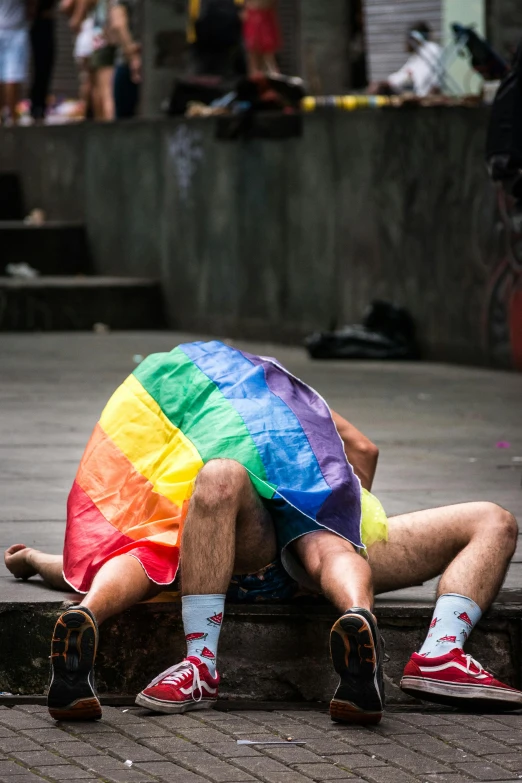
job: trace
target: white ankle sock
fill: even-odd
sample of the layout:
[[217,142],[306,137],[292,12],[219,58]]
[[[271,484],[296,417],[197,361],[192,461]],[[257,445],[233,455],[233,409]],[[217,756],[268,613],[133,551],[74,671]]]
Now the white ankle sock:
[[462,648],[473,628],[479,620],[482,614],[480,607],[471,599],[461,595],[451,593],[440,596],[437,601],[427,637],[418,654],[430,657],[437,657],[446,654],[457,647]]
[[182,614],[184,630],[187,644],[187,655],[197,657],[206,664],[213,677],[216,672],[216,661],[219,637],[224,613],[225,595],[216,594],[214,595],[191,595],[182,597]]

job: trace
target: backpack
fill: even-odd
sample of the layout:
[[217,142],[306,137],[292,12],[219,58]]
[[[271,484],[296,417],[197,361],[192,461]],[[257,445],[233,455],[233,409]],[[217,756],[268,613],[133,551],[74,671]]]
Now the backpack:
[[210,51],[223,50],[240,44],[242,36],[242,25],[237,4],[232,0],[201,0],[201,8],[198,20],[196,22],[195,27],[198,46]]

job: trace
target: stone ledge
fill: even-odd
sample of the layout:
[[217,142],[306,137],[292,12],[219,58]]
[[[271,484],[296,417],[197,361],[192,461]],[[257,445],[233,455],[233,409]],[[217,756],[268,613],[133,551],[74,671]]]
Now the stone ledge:
[[[223,677],[222,694],[224,699],[243,699],[252,701],[323,702],[329,699],[337,681],[329,661],[328,645],[329,629],[338,615],[326,601],[289,605],[227,605],[226,618],[221,637],[219,655]],[[138,692],[155,675],[183,656],[184,650],[180,602],[175,594],[164,594],[156,600],[136,606],[105,625],[102,630],[96,673],[100,693],[119,695],[126,698]],[[49,644],[55,618],[77,595],[51,592],[34,584],[17,585],[3,578],[10,599],[0,603],[0,690],[14,694],[43,694],[47,685]],[[522,638],[522,601],[518,593],[506,590],[475,630],[468,651],[504,680],[519,687]],[[413,650],[418,649],[424,637],[433,604],[423,600],[395,600],[385,597],[377,601],[376,609],[389,658],[384,667],[388,703],[394,705],[413,703],[398,687],[403,668]]]

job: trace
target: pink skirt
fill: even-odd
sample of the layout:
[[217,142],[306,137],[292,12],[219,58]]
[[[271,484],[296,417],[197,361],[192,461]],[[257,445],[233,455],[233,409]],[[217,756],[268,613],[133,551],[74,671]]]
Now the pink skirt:
[[245,46],[248,51],[263,54],[269,54],[274,53],[280,50],[282,46],[282,39],[277,15],[274,8],[266,9],[247,9],[244,24],[244,36]]

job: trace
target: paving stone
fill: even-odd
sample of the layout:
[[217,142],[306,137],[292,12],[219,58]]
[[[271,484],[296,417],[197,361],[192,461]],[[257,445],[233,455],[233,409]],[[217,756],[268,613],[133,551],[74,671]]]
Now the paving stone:
[[[0,783],[13,783],[16,779],[16,783],[43,783],[48,780],[35,773],[26,770],[24,774],[13,777],[9,775],[4,777],[0,775]],[[89,779],[83,783],[93,783],[93,781],[93,779]],[[97,778],[94,783],[99,783]]]
[[120,708],[104,706],[103,709],[103,721],[109,725],[124,726],[130,723],[142,724],[147,722],[141,717],[137,715],[127,708]]
[[0,710],[0,724],[12,729],[30,729],[47,728],[49,724],[36,715],[26,713],[12,709]]
[[29,772],[26,767],[12,761],[6,761],[2,760],[0,763],[0,777],[16,777],[23,774],[27,775]]
[[104,783],[149,783],[149,781],[157,781],[157,779],[137,770],[124,768],[123,770],[108,770],[103,773],[103,779]]
[[447,768],[437,761],[424,756],[421,754],[395,744],[385,745],[368,746],[364,749],[371,755],[375,755],[415,773],[427,773],[446,772]]
[[[427,728],[435,726],[451,726],[451,721],[453,716],[445,714],[429,713],[400,713],[400,722],[415,726],[417,728]],[[384,720],[389,720],[385,712]]]
[[120,731],[133,738],[138,738],[140,739],[158,737],[167,737],[171,736],[171,732],[167,729],[152,722],[146,722],[146,725],[132,723],[119,727]]
[[205,776],[216,783],[241,783],[254,780],[254,778],[243,770],[216,758],[207,752],[201,751],[198,753],[184,753],[176,754],[175,758],[175,762],[187,768],[191,771]]
[[424,776],[425,780],[425,783],[470,783],[470,778],[461,775],[457,773],[445,773],[443,774],[428,774]]
[[3,754],[13,751],[34,751],[43,749],[38,744],[34,742],[26,736],[22,735],[16,735],[12,737],[4,738],[0,738],[0,752]]
[[23,730],[19,733],[39,743],[44,744],[52,742],[67,742],[65,741],[75,742],[79,740],[67,732],[60,729],[60,728],[56,726],[54,727],[43,728],[37,729]]
[[147,721],[147,723],[154,724],[164,729],[176,732],[180,729],[206,728],[206,724],[197,719],[192,718],[191,716],[186,714],[177,715],[152,715]]
[[489,755],[484,757],[484,761],[496,764],[522,776],[522,752],[510,752],[494,755]]
[[115,728],[99,720],[92,722],[64,722],[60,721],[55,724],[60,729],[74,735],[79,735],[106,734],[110,733],[114,734],[117,730]]
[[70,781],[80,779],[92,779],[92,774],[78,767],[68,764],[57,766],[36,767],[36,771],[48,778],[59,781]]
[[345,770],[328,763],[318,763],[314,764],[295,765],[294,769],[306,776],[311,778],[315,781],[345,780],[350,778],[350,774]]
[[140,744],[153,750],[165,754],[174,754],[180,752],[200,752],[200,747],[181,737],[168,736],[163,738],[147,738],[140,740]]
[[521,727],[520,731],[513,730],[497,731],[488,731],[487,733],[490,738],[497,740],[508,745],[518,745],[522,746],[522,720],[521,723]]
[[456,769],[478,780],[485,781],[490,781],[514,779],[517,778],[517,774],[510,774],[500,767],[495,764],[482,761],[463,764],[458,764],[454,765]]
[[74,741],[60,741],[46,744],[45,748],[52,752],[56,753],[67,759],[71,759],[104,755],[103,751],[97,749],[87,743],[83,742],[79,739]]
[[371,781],[371,783],[418,783],[419,779],[403,771],[404,770],[389,766],[375,768],[365,769],[364,773],[366,781]]
[[124,742],[112,745],[108,749],[114,756],[123,761],[130,760],[134,762],[161,761],[164,757],[157,752],[140,744],[129,740],[128,742]]
[[386,761],[380,759],[373,755],[368,755],[360,753],[358,754],[344,754],[331,757],[332,761],[344,768],[353,769],[380,766],[386,765]]
[[[196,729],[179,729],[176,733],[187,738],[192,742],[199,744],[206,744],[212,742],[221,742],[225,740],[227,735],[224,734],[212,728],[198,728]],[[253,735],[248,737],[248,739],[266,739],[266,735],[262,735],[259,737]]]
[[[498,753],[509,752],[510,748],[495,740],[489,738],[483,735],[479,735],[472,739],[467,740],[463,744],[463,748],[466,752],[478,756]],[[454,745],[456,740],[451,740]]]
[[[454,720],[453,725],[467,727],[476,732],[486,732],[500,730],[502,729],[504,724],[499,725],[501,716],[492,717],[477,715],[460,715],[459,713],[457,720]],[[517,725],[520,726],[520,720],[518,720]]]
[[187,770],[169,761],[164,761],[160,762],[151,762],[144,764],[139,764],[135,765],[136,770],[165,780],[172,781],[172,783],[198,783],[202,780],[201,776]]
[[269,783],[308,783],[309,778],[301,774],[297,771],[293,770],[274,760],[265,757],[260,759],[252,758],[241,758],[235,760],[236,765],[253,775],[256,776]]
[[12,737],[16,736],[16,732],[11,729],[4,726],[0,725],[0,738],[3,738]]
[[337,738],[323,737],[325,738],[315,738],[311,740],[307,740],[306,748],[319,755],[328,755],[348,753],[353,751],[355,752],[364,746],[359,742],[353,744],[347,741],[347,738],[343,736],[342,740]]
[[67,760],[60,759],[60,757],[55,754],[43,749],[41,749],[34,751],[12,751],[9,755],[20,761],[29,767],[56,766],[62,763],[64,764],[68,764]]
[[272,758],[280,761],[286,764],[305,763],[315,763],[319,760],[317,754],[302,746],[290,746],[286,747],[270,746],[260,746],[261,752]]
[[109,755],[97,755],[93,756],[81,756],[76,759],[77,764],[83,768],[88,770],[92,770],[101,775],[103,773],[107,770],[113,770],[111,769],[121,770],[126,768],[122,760]]
[[426,735],[422,736],[413,735],[406,738],[401,736],[402,744],[414,751],[419,751],[443,762],[457,762],[474,761],[476,758],[466,745],[466,753],[462,750],[445,743],[439,739],[431,736]]
[[465,743],[467,739],[475,739],[477,736],[477,732],[466,726],[451,724],[445,726],[439,725],[431,727],[426,727],[429,734],[443,740],[448,740],[456,744],[460,742]]

